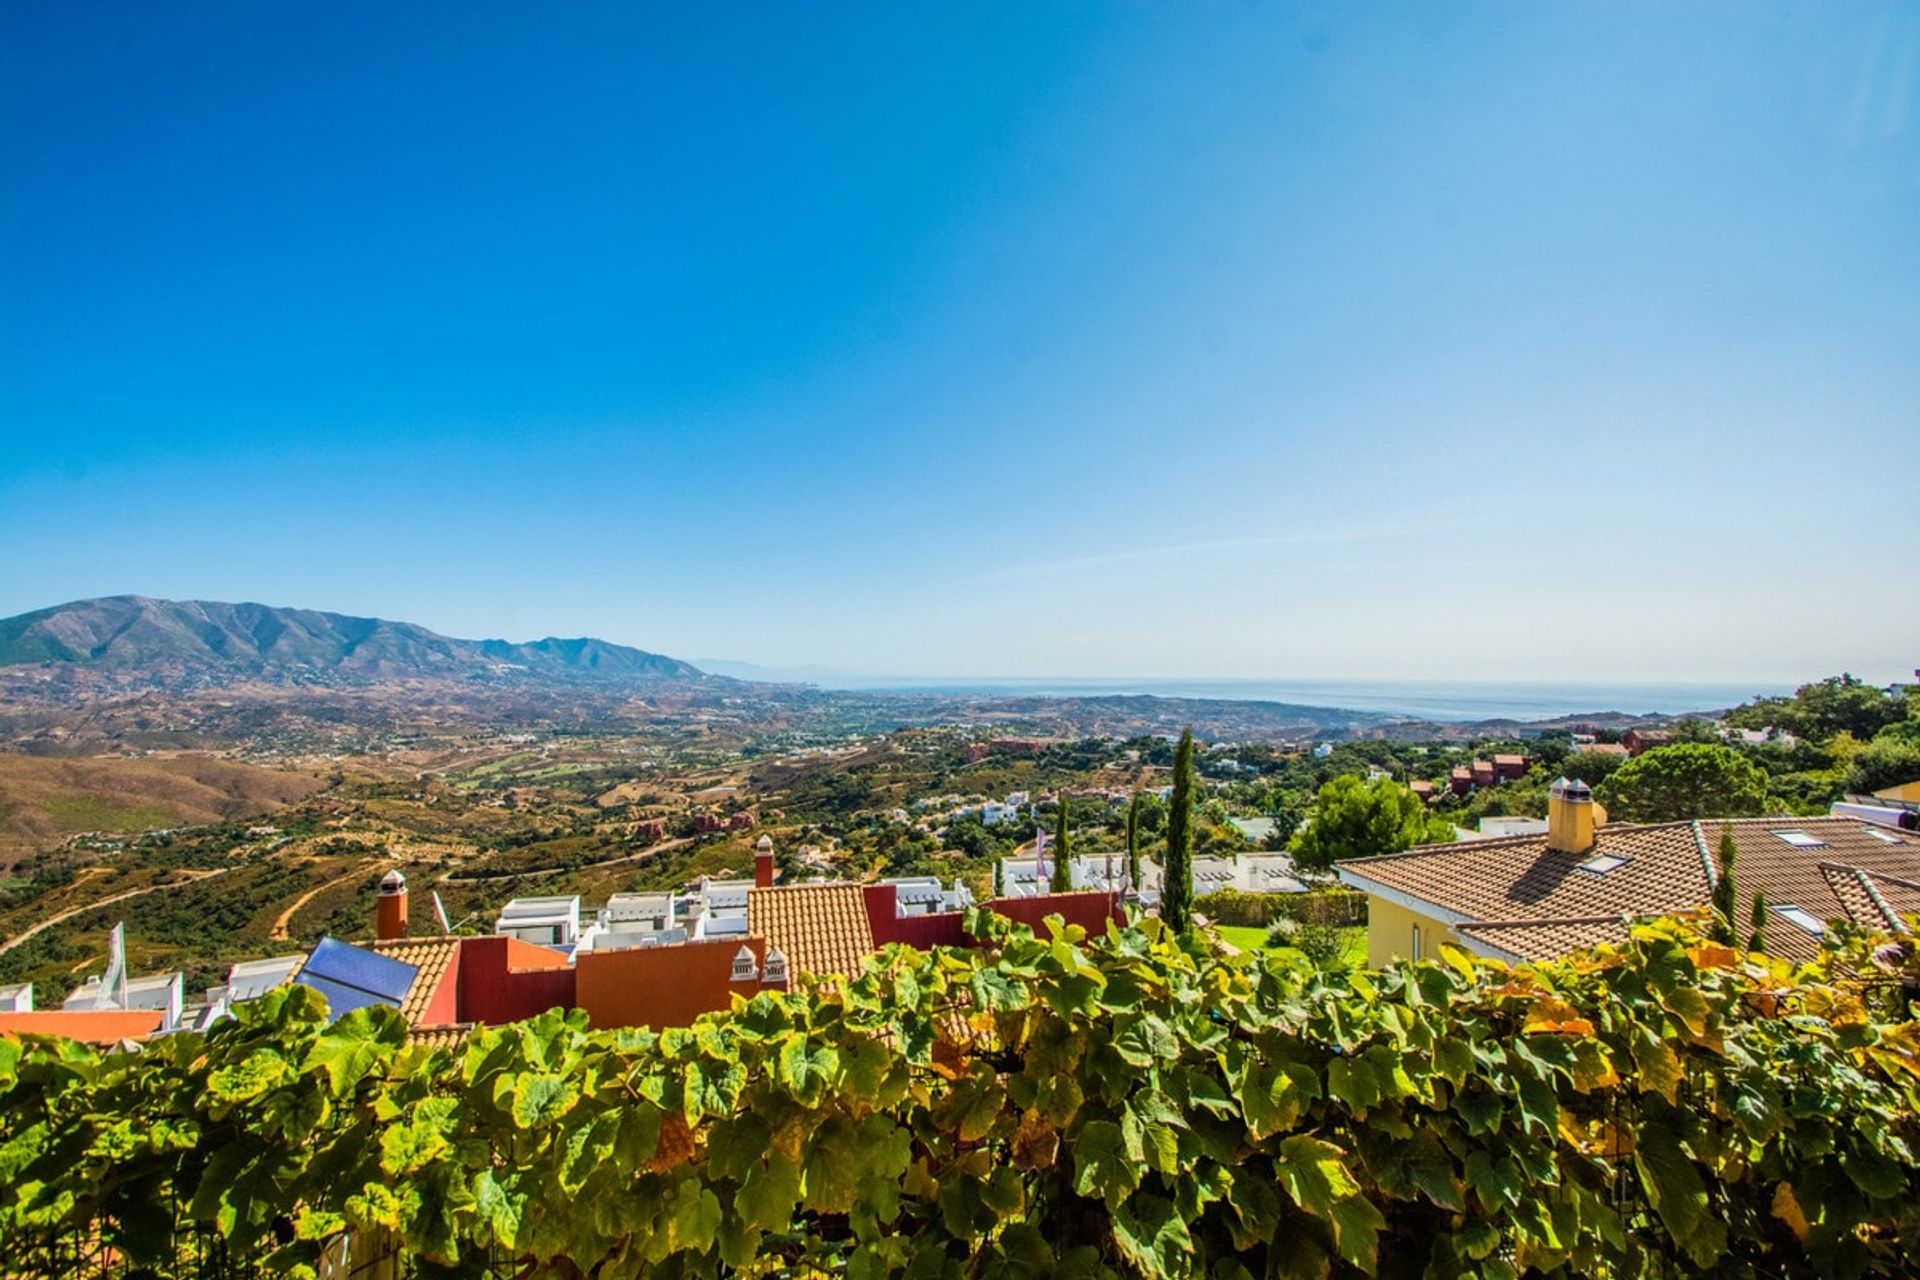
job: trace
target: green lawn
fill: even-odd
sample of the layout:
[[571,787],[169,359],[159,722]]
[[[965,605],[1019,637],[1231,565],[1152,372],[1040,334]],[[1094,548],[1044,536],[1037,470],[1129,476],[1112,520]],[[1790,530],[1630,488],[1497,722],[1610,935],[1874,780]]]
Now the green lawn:
[[[1219,925],[1214,927],[1215,931],[1224,941],[1247,951],[1272,950],[1288,954],[1304,962],[1306,957],[1291,947],[1270,947],[1267,942],[1268,930],[1264,928]],[[1350,966],[1364,966],[1367,958],[1366,930],[1362,927],[1345,930],[1346,946],[1343,958]]]

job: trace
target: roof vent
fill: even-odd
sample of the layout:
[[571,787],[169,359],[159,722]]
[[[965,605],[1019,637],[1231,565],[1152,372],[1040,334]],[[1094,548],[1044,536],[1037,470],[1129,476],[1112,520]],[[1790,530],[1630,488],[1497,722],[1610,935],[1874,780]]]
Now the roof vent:
[[750,982],[755,980],[758,975],[758,967],[752,950],[743,944],[733,958],[730,981],[735,982]]
[[768,947],[765,968],[761,980],[762,986],[785,986],[789,980],[789,966],[785,954],[777,947]]

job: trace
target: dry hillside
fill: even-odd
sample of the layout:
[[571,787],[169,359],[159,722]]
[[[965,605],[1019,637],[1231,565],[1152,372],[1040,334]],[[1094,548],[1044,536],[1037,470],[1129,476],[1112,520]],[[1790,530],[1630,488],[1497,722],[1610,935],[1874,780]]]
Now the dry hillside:
[[264,814],[306,797],[323,784],[314,773],[272,769],[207,756],[46,758],[0,753],[0,867],[79,832],[142,830],[157,827],[198,824]]

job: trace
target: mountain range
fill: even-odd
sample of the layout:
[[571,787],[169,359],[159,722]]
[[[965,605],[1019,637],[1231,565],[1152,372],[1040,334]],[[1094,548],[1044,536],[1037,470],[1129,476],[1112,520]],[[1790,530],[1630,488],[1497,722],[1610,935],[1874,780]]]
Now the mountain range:
[[450,638],[411,623],[249,603],[169,601],[131,595],[82,600],[0,620],[0,666],[47,663],[72,664],[112,671],[259,675],[270,677],[320,676],[366,681],[525,675],[558,678],[601,677],[654,682],[703,680],[706,675],[689,662],[592,638],[548,638],[525,643]]

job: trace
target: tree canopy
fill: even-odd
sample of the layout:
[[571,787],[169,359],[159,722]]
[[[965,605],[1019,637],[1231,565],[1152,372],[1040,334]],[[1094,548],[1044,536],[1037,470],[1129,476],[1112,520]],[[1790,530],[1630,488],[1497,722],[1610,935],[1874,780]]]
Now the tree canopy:
[[1309,824],[1293,838],[1291,849],[1298,864],[1311,869],[1327,869],[1335,860],[1396,852],[1421,844],[1449,842],[1456,836],[1452,824],[1428,811],[1424,801],[1403,786],[1388,779],[1369,781],[1349,775],[1336,778],[1321,786]]
[[1049,881],[1049,891],[1053,893],[1064,893],[1072,890],[1070,815],[1070,797],[1064,788],[1060,791],[1057,815],[1056,836],[1052,869]]
[[1852,793],[1870,793],[1909,782],[1920,781],[1920,739],[1903,731],[1906,725],[1897,725],[1881,731],[1874,740],[1852,756],[1846,771],[1846,790]]
[[1595,789],[1595,796],[1615,821],[1660,822],[1705,818],[1760,816],[1770,810],[1767,774],[1745,756],[1723,745],[1687,743],[1652,749],[1622,765]]
[[1761,698],[1733,710],[1726,718],[1730,724],[1748,728],[1780,728],[1820,742],[1842,731],[1868,741],[1882,728],[1911,716],[1910,699],[1902,690],[1889,691],[1863,681],[1848,673],[1800,686],[1790,698]]
[[1194,890],[1192,877],[1194,749],[1193,735],[1190,729],[1183,732],[1174,756],[1172,789],[1167,819],[1167,847],[1161,890],[1160,915],[1175,932],[1185,929],[1190,921]]

